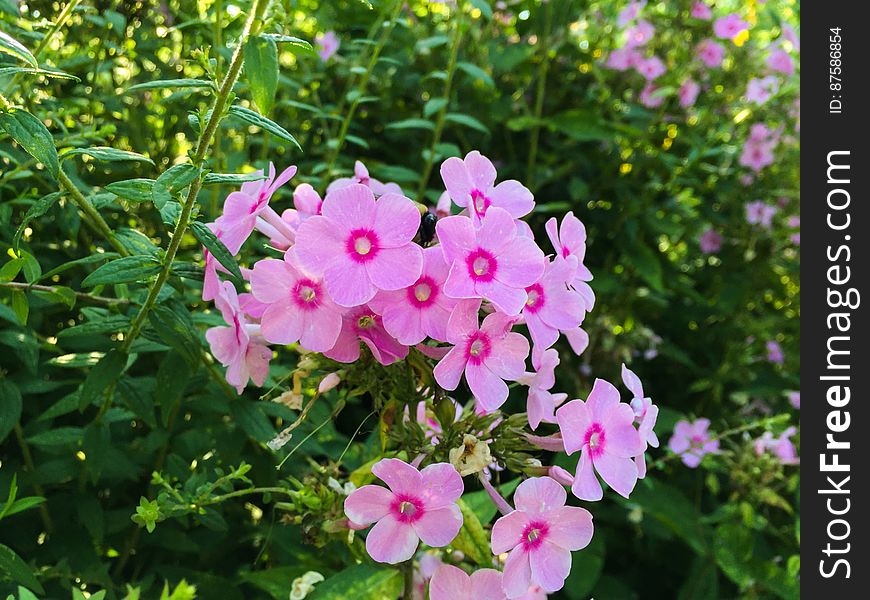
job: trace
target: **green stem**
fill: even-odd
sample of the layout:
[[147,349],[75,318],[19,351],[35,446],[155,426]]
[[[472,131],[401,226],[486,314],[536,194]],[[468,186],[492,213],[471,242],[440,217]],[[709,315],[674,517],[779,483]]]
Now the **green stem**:
[[541,51],[543,56],[538,68],[536,98],[534,110],[535,123],[531,131],[530,146],[526,178],[526,184],[530,189],[534,189],[534,178],[538,149],[540,133],[539,123],[543,112],[543,106],[546,90],[546,83],[550,62],[550,37],[552,26],[552,3],[548,2],[545,7],[545,26],[541,41]]
[[290,490],[278,487],[264,487],[262,488],[254,488],[239,490],[211,498],[203,505],[208,505],[217,504],[225,500],[238,497],[255,494],[264,494],[269,493],[291,495]]
[[443,107],[439,110],[431,143],[417,193],[417,202],[423,203],[424,195],[435,160],[435,148],[439,144],[445,123],[452,88],[452,84],[457,64],[459,50],[464,30],[461,6],[457,6],[456,23],[451,47],[443,93],[443,98],[446,102]]
[[[82,292],[75,292],[76,298],[80,300],[109,305],[125,304],[129,304],[130,300],[122,298],[113,298],[89,294]],[[19,289],[23,291],[39,291],[53,293],[58,291],[58,287],[17,282],[0,282],[0,287]]]
[[58,173],[57,179],[60,184],[69,194],[75,203],[86,216],[86,220],[95,231],[104,237],[117,252],[123,256],[129,256],[129,251],[119,241],[112,230],[100,214],[69,178],[61,168]]
[[328,180],[331,176],[335,163],[342,148],[350,125],[360,100],[365,92],[367,85],[381,53],[395,25],[399,14],[404,4],[403,0],[397,0],[390,15],[388,24],[381,33],[371,55],[365,72],[362,76],[356,88],[356,94],[342,122],[336,144],[332,151],[323,176]]
[[403,591],[403,600],[412,600],[414,597],[414,571],[413,558],[403,563],[402,568],[404,584]]
[[[213,26],[213,48],[219,48],[223,47],[223,30],[222,26],[223,4],[223,0],[215,0],[214,6],[215,18]],[[219,129],[215,134],[214,145],[214,168],[218,171],[222,171],[222,154],[221,133]],[[220,185],[214,185],[212,192],[212,196],[210,206],[210,216],[215,220],[218,215],[218,207],[220,195]],[[222,58],[219,52],[215,52],[215,79],[219,80],[221,76],[221,68]]]
[[[23,431],[19,423],[15,423],[14,432],[28,472],[33,472],[35,467],[30,449],[24,437]],[[42,522],[47,533],[53,532],[53,524],[50,514],[43,502],[39,507]],[[38,496],[45,497],[45,493],[44,488],[37,484],[33,486]]]
[[[243,48],[248,37],[259,29],[268,0],[254,0],[250,15],[233,55],[227,72],[220,86],[208,120],[196,147],[192,161],[196,167],[202,167],[206,153],[213,140],[227,104],[233,87],[239,76],[243,63]],[[191,184],[182,206],[182,210],[165,255],[163,267],[150,288],[148,295],[139,312],[134,319],[122,345],[121,350],[127,354],[133,342],[138,336],[162,288],[168,279],[172,264],[189,224],[194,205],[202,186],[202,177],[198,177]]]

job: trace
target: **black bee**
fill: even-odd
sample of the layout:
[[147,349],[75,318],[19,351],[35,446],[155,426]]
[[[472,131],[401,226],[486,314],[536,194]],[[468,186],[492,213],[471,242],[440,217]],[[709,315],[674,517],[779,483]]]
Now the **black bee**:
[[428,211],[421,215],[421,221],[418,233],[419,242],[421,246],[426,247],[433,241],[436,231],[436,225],[438,217],[434,214]]

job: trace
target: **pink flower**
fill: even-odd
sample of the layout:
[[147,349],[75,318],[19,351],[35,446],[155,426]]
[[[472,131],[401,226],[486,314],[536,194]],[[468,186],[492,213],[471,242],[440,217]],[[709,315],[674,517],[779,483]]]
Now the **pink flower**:
[[646,0],[642,0],[640,1],[631,1],[619,14],[617,20],[617,24],[622,27],[635,20],[639,15],[641,10],[646,4]]
[[691,17],[702,20],[710,20],[712,17],[712,12],[709,6],[701,1],[695,1],[691,9]]
[[749,24],[741,19],[738,14],[734,13],[715,19],[713,26],[714,34],[721,39],[732,39],[742,32],[748,29]]
[[389,489],[374,485],[363,486],[349,495],[344,504],[345,513],[351,522],[362,525],[375,524],[366,537],[366,550],[376,562],[395,564],[408,560],[414,555],[420,540],[431,547],[442,547],[451,543],[458,533],[463,523],[462,513],[456,503],[464,491],[462,478],[451,464],[443,463],[432,464],[421,471],[398,459],[379,460],[372,468],[372,473],[387,484]]
[[640,62],[636,67],[638,71],[646,80],[651,82],[666,72],[666,66],[660,58],[656,56],[652,56]]
[[[622,368],[622,378],[623,382],[633,395],[630,405],[634,413],[638,428],[638,432],[644,445],[644,452],[647,445],[658,449],[659,441],[654,430],[659,410],[649,397],[645,397],[641,381],[634,372],[629,369],[623,363]],[[634,458],[639,478],[644,478],[646,473],[646,465],[644,455],[640,454]]]
[[560,330],[566,331],[578,328],[584,319],[586,303],[581,295],[568,287],[568,283],[573,276],[569,263],[565,260],[557,259],[546,264],[545,271],[539,280],[526,288],[527,298],[522,311],[522,315],[534,344],[533,359],[542,355],[543,351],[550,347],[558,340]]
[[603,491],[595,475],[595,471],[618,493],[627,498],[633,489],[638,478],[637,468],[632,459],[644,452],[645,443],[633,425],[635,414],[630,405],[621,402],[617,389],[606,380],[596,379],[592,390],[586,402],[579,400],[572,400],[557,410],[556,417],[563,439],[566,453],[570,455],[581,449],[572,492],[582,500],[596,501],[603,497]]
[[780,365],[784,364],[784,354],[781,345],[775,340],[766,341],[767,360],[772,363]]
[[315,352],[324,352],[334,347],[342,326],[342,310],[333,302],[324,289],[322,281],[305,273],[298,263],[295,253],[291,250],[285,253],[284,260],[270,259],[259,260],[255,265],[251,277],[252,293],[257,300],[268,305],[261,319],[261,332],[265,339],[272,343],[285,345],[299,342],[305,349]]
[[340,41],[334,31],[328,31],[317,36],[316,39],[317,52],[320,58],[323,62],[327,62],[337,51],[340,46]]
[[766,452],[771,452],[784,465],[796,465],[800,463],[795,446],[789,438],[795,435],[797,431],[795,427],[789,427],[779,437],[774,438],[772,433],[767,431],[759,438],[754,443],[754,448],[757,455],[760,456]]
[[449,268],[445,262],[441,248],[437,247],[424,248],[422,273],[415,283],[402,290],[379,292],[370,303],[371,307],[382,316],[385,329],[401,343],[410,346],[422,342],[427,336],[435,340],[445,342],[447,325],[451,312],[457,301],[445,295],[442,288],[447,277]]
[[445,260],[451,267],[443,289],[447,295],[456,298],[483,298],[490,301],[500,310],[511,315],[517,315],[525,304],[528,298],[525,288],[535,283],[543,273],[546,261],[543,253],[533,240],[518,235],[516,224],[510,214],[502,208],[494,207],[487,211],[480,228],[476,230],[470,218],[463,216],[452,216],[438,221],[436,229]]
[[767,59],[767,66],[773,71],[789,76],[795,75],[795,65],[793,60],[787,52],[781,48],[775,48],[770,54]]
[[707,66],[711,68],[716,68],[722,65],[725,54],[725,48],[720,43],[708,38],[701,41],[696,47],[696,53],[699,59]]
[[790,43],[796,52],[800,53],[800,41],[799,37],[797,33],[793,27],[787,24],[782,24],[782,37]]
[[796,409],[800,410],[800,391],[788,391],[787,395],[789,403]]
[[494,569],[480,569],[469,575],[457,567],[451,565],[443,564],[435,572],[431,580],[429,590],[430,600],[505,600],[505,595],[502,589],[502,574]]
[[227,368],[226,380],[241,394],[250,378],[257,386],[262,386],[267,379],[272,352],[257,334],[258,325],[248,323],[240,308],[237,294],[232,282],[223,282],[220,292],[215,299],[215,303],[229,327],[212,327],[206,331],[205,336],[214,357]]
[[719,440],[712,439],[708,430],[710,423],[709,419],[701,418],[693,422],[681,420],[676,423],[674,432],[668,443],[670,450],[680,456],[682,461],[687,467],[696,468],[706,454],[715,453],[719,450]]
[[800,216],[798,215],[794,215],[789,217],[788,216],[787,223],[788,227],[795,228],[799,228],[800,226]]
[[649,108],[659,108],[664,102],[665,96],[661,94],[656,94],[658,88],[649,81],[642,90],[639,97],[640,102],[645,106]]
[[678,93],[679,103],[681,107],[686,108],[690,107],[694,105],[700,91],[700,85],[696,82],[694,80],[688,79],[680,86]]
[[626,35],[627,37],[625,47],[630,48],[634,48],[643,46],[651,40],[655,32],[655,29],[653,25],[647,21],[642,20],[626,31]]
[[526,593],[513,600],[547,600],[548,595],[540,586],[532,584]]
[[387,194],[394,194],[403,195],[403,191],[398,184],[390,182],[384,183],[376,179],[370,177],[368,170],[361,161],[355,161],[354,177],[348,178],[339,178],[330,183],[327,189],[327,196],[333,191],[347,187],[354,184],[359,184],[370,188],[373,193],[376,197]]
[[299,220],[303,221],[312,216],[316,216],[321,214],[322,204],[322,200],[320,196],[310,184],[304,183],[296,187],[293,194],[294,205],[297,212]]
[[774,150],[777,142],[768,140],[760,141],[750,138],[744,145],[738,161],[740,165],[750,168],[757,173],[774,162]]
[[359,184],[353,184],[328,193],[322,207],[322,215],[311,217],[300,225],[295,248],[300,263],[307,272],[322,277],[326,290],[338,305],[348,307],[358,306],[371,300],[378,290],[399,290],[408,287],[420,277],[423,261],[421,248],[412,242],[420,225],[420,214],[413,202],[406,197],[391,193],[383,195],[376,202],[370,188]]
[[593,309],[595,301],[595,295],[588,282],[593,279],[592,273],[584,264],[587,234],[584,224],[569,211],[563,218],[561,225],[557,227],[557,221],[555,217],[550,218],[544,226],[558,258],[567,261],[574,273],[573,277],[568,284],[577,291],[584,299],[586,305],[584,309],[588,312]]
[[442,163],[440,170],[443,182],[452,199],[458,206],[467,208],[475,226],[479,227],[483,218],[491,207],[498,207],[507,211],[512,217],[517,219],[526,215],[535,207],[532,193],[516,180],[507,180],[495,185],[497,172],[490,160],[476,151],[472,151],[463,159],[456,157],[450,157]]
[[452,215],[452,201],[448,192],[444,191],[439,197],[435,211],[436,217],[440,219]]
[[714,228],[709,228],[700,235],[699,244],[702,252],[709,254],[719,252],[722,245],[722,237]]
[[772,96],[778,92],[779,88],[779,82],[776,77],[770,76],[762,78],[753,78],[748,82],[745,96],[748,101],[761,105],[767,102]]
[[772,220],[779,210],[776,206],[770,205],[760,200],[755,201],[747,204],[745,208],[746,212],[746,219],[749,224],[754,225],[759,225],[765,229],[770,229],[772,225]]
[[333,347],[322,353],[327,357],[342,363],[351,363],[357,361],[360,356],[360,342],[364,343],[369,349],[376,360],[383,365],[388,365],[405,358],[408,353],[408,347],[401,344],[386,332],[380,316],[368,306],[364,305],[352,309],[343,315],[341,330]]
[[643,56],[636,50],[632,48],[624,47],[613,50],[609,55],[605,63],[605,66],[614,70],[623,71],[633,68],[643,60]]
[[[217,274],[218,270],[226,273],[226,270],[205,247],[203,253],[205,263],[204,272],[202,299],[206,301],[214,300],[221,291],[222,284],[220,279]],[[224,241],[225,234],[216,223],[209,223],[206,225],[219,240]],[[238,252],[237,248],[234,253],[231,249],[234,254]]]
[[517,318],[494,312],[484,319],[482,325],[478,327],[479,300],[464,300],[456,306],[447,326],[447,339],[454,346],[434,368],[434,376],[439,385],[446,390],[455,390],[464,372],[467,383],[478,401],[478,407],[487,413],[492,412],[504,403],[508,396],[508,388],[504,380],[515,381],[524,375],[525,361],[529,353],[529,344],[524,336],[509,331]]
[[555,369],[560,363],[558,352],[552,348],[544,351],[535,372],[525,372],[518,382],[529,387],[527,403],[527,417],[532,430],[537,429],[541,422],[555,423],[555,410],[568,396],[563,393],[553,394],[549,391],[555,384]]
[[498,519],[493,526],[491,540],[493,554],[509,553],[505,564],[502,584],[507,597],[514,599],[528,593],[530,586],[537,585],[549,594],[561,589],[571,569],[572,558],[571,553],[587,546],[593,537],[592,515],[585,508],[566,506],[567,494],[561,485],[549,477],[525,479],[518,487],[514,496],[516,510]]
[[294,176],[297,170],[296,166],[290,166],[277,176],[274,165],[270,163],[268,179],[260,180],[243,183],[240,191],[230,193],[224,202],[223,213],[215,222],[223,234],[222,240],[232,254],[236,254],[256,227],[268,236],[285,241],[288,245],[293,242],[295,235],[292,230],[268,204],[274,192]]

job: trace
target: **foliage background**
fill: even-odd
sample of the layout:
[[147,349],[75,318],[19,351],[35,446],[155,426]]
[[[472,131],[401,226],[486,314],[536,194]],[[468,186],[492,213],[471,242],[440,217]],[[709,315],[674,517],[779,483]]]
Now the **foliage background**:
[[[750,437],[798,423],[783,394],[798,389],[799,248],[791,243],[784,216],[799,213],[797,124],[792,116],[800,81],[793,77],[761,108],[742,99],[747,79],[761,75],[766,46],[780,35],[782,22],[799,23],[799,5],[789,0],[716,3],[716,15],[736,10],[752,18],[751,39],[740,47],[729,42],[725,67],[705,74],[692,59],[694,43],[709,35],[710,23],[689,19],[690,2],[673,0],[644,7],[657,29],[651,46],[666,62],[671,93],[689,72],[710,82],[695,107],[684,110],[670,96],[658,110],[640,105],[641,76],[604,69],[603,57],[619,44],[618,2],[552,0],[498,5],[470,0],[460,21],[450,6],[427,2],[276,0],[269,4],[264,31],[314,41],[317,34],[334,29],[342,42],[337,56],[325,63],[299,43],[277,43],[280,73],[273,102],[252,103],[255,69],[242,73],[234,102],[263,114],[292,134],[300,146],[232,116],[223,121],[205,164],[216,173],[246,173],[272,162],[299,165],[298,178],[322,189],[326,172],[347,174],[359,157],[379,179],[397,181],[410,197],[433,203],[442,189],[436,168],[445,157],[477,149],[497,162],[500,178],[519,178],[535,192],[538,207],[531,224],[539,232],[547,218],[571,210],[586,223],[597,304],[585,323],[592,345],[580,359],[570,359],[566,345],[557,386],[571,397],[585,397],[595,376],[617,381],[620,361],[628,362],[662,410],[657,431],[664,442],[679,417],[708,416],[717,432],[731,431],[720,454],[691,471],[660,449],[657,464],[628,501],[610,496],[594,507],[596,533],[592,547],[574,555],[575,568],[560,598],[797,598],[799,533],[798,471],[752,451]],[[34,497],[1,517],[0,593],[23,585],[45,597],[68,596],[71,587],[122,598],[130,588],[157,598],[167,581],[178,598],[191,597],[183,578],[204,598],[286,598],[291,580],[313,569],[329,579],[312,597],[395,597],[395,573],[362,563],[358,547],[326,529],[341,500],[326,484],[329,476],[341,479],[379,455],[381,426],[367,417],[388,373],[357,371],[352,388],[331,392],[294,435],[314,434],[279,471],[280,458],[264,444],[295,414],[268,399],[288,388],[299,356],[289,351],[276,357],[267,389],[228,394],[220,371],[205,353],[204,329],[220,320],[199,298],[202,246],[190,232],[184,236],[169,279],[116,386],[102,389],[95,363],[121,342],[157,265],[124,282],[92,285],[84,279],[116,252],[67,189],[46,203],[39,200],[60,190],[53,174],[0,132],[0,242],[7,257],[0,280],[0,496]],[[39,65],[74,75],[73,80],[34,73],[0,74],[0,92],[7,103],[31,111],[48,129],[59,152],[106,145],[148,158],[69,156],[60,167],[129,252],[159,265],[174,222],[150,203],[115,196],[106,185],[131,178],[152,178],[189,158],[214,92],[204,87],[131,89],[132,85],[178,78],[207,80],[225,70],[245,20],[249,3],[224,0],[119,2],[82,0],[38,55]],[[0,29],[34,52],[64,7],[54,2],[0,0]],[[777,161],[746,187],[738,155],[753,122],[784,127],[794,140],[777,148]],[[786,199],[771,231],[746,224],[746,202]],[[261,493],[224,498],[249,481],[261,487],[300,488],[292,512]],[[199,220],[212,221],[231,185],[207,185],[198,196]],[[165,505],[177,508],[149,534],[141,526],[161,489]],[[699,252],[698,238],[711,224],[724,234],[723,250],[711,256]],[[764,359],[764,342],[778,339],[786,356],[781,367]],[[296,378],[308,395],[319,377],[303,365]],[[25,65],[14,56],[0,53],[0,68]],[[291,193],[285,189],[273,204],[288,207]],[[521,392],[511,408],[523,410]]]

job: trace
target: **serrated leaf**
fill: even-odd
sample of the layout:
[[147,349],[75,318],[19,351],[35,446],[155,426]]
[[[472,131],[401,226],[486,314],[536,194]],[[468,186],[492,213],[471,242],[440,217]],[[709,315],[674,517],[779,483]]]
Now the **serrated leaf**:
[[181,89],[204,88],[214,88],[212,82],[206,80],[187,78],[179,78],[181,79],[158,80],[140,83],[127,88],[127,92],[149,89]]
[[90,287],[102,284],[109,284],[128,283],[141,280],[156,274],[160,271],[161,266],[156,259],[150,256],[130,256],[114,260],[99,267],[85,278],[82,282],[82,287]]
[[5,131],[29,154],[39,162],[43,164],[53,177],[57,178],[59,170],[59,160],[52,135],[40,120],[25,110],[12,108],[7,111],[0,111],[0,128]]
[[233,275],[239,279],[243,279],[240,269],[234,257],[226,247],[204,223],[194,220],[191,224],[191,231],[197,239],[211,254],[217,261]]
[[236,105],[232,105],[229,110],[229,114],[238,118],[245,122],[258,127],[284,140],[293,144],[300,150],[303,150],[296,139],[282,127],[273,121],[249,109]]
[[142,178],[137,178],[110,183],[106,185],[104,189],[127,201],[139,203],[148,202],[152,200],[152,190],[155,180]]
[[251,36],[244,45],[244,62],[245,76],[250,88],[253,100],[262,115],[268,115],[274,103],[278,85],[279,69],[277,47],[273,39],[263,36]]
[[25,229],[30,222],[35,219],[44,216],[61,197],[61,192],[52,192],[36,201],[27,211],[13,238],[13,249],[18,250],[21,237]]
[[28,63],[34,68],[38,68],[38,62],[31,52],[22,44],[4,32],[0,30],[0,53],[6,54]]
[[144,162],[149,164],[154,165],[153,161],[149,158],[143,155],[133,152],[102,146],[85,148],[77,148],[64,153],[60,158],[61,161],[76,155],[86,155],[96,160],[103,162],[130,161]]
[[90,370],[81,388],[79,399],[79,410],[82,411],[118,380],[127,362],[127,355],[117,349],[112,349]]

